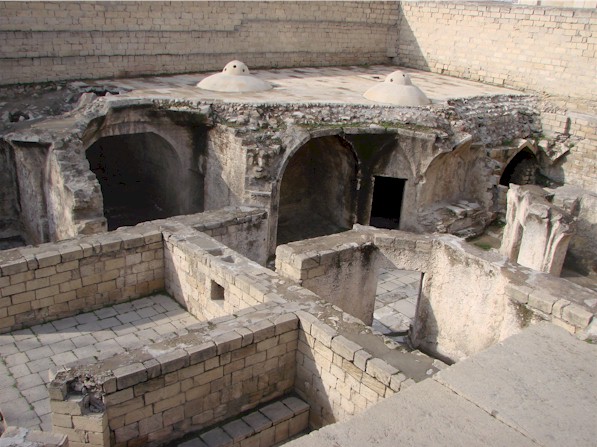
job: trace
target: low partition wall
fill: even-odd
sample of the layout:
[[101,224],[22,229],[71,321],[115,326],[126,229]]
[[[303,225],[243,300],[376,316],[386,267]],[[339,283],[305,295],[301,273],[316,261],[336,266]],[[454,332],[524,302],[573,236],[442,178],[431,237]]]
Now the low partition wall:
[[68,435],[70,442],[76,445],[111,446],[155,445],[172,440],[230,418],[292,391],[295,373],[295,357],[298,335],[298,317],[293,314],[284,314],[261,320],[256,315],[248,314],[232,322],[206,324],[185,336],[114,357],[94,365],[84,366],[59,373],[49,387],[54,431]]
[[6,332],[100,308],[110,304],[115,304],[146,295],[164,288],[164,274],[162,232],[152,226],[140,226],[128,231],[118,231],[107,234],[88,236],[58,243],[0,251],[0,333]]
[[[215,211],[145,223],[103,234],[84,236],[56,243],[0,251],[0,333],[18,329],[137,298],[168,288],[182,304],[181,293],[176,293],[179,282],[171,271],[178,269],[182,278],[183,262],[174,268],[171,261],[168,265],[169,285],[165,281],[163,232],[171,239],[167,244],[167,260],[172,260],[173,233],[182,240],[191,235],[210,244],[232,256],[220,258],[222,266],[233,259],[241,262],[234,267],[247,269],[258,266],[200,232],[199,229],[212,234],[220,241],[255,259],[262,260],[266,257],[266,247],[258,245],[265,240],[267,229],[267,213],[263,210],[247,207],[233,207]],[[237,301],[230,307],[231,299],[222,307],[220,302],[204,315],[194,313],[199,318],[219,316],[233,310],[265,301],[262,295],[255,292],[248,283],[256,283],[245,278],[240,295],[244,305]],[[188,247],[187,253],[196,265],[205,253],[190,243],[180,247]],[[230,274],[224,279],[224,270],[213,267],[220,285],[230,281]],[[189,293],[195,296],[206,291],[193,282],[195,288]],[[189,310],[196,310],[196,306],[190,305]],[[208,287],[208,296],[213,291]]]
[[[542,320],[548,320],[581,337],[585,337],[597,311],[597,293],[567,281],[511,263],[505,257],[494,251],[484,251],[452,235],[433,236],[356,226],[354,230],[339,234],[297,242],[278,247],[276,265],[280,274],[323,296],[349,314],[362,318],[362,309],[373,309],[375,297],[369,286],[375,283],[380,267],[421,271],[423,278],[411,339],[417,347],[450,362],[459,360],[479,352],[516,333],[529,324]],[[371,247],[372,251],[366,257],[362,255],[364,247]]]

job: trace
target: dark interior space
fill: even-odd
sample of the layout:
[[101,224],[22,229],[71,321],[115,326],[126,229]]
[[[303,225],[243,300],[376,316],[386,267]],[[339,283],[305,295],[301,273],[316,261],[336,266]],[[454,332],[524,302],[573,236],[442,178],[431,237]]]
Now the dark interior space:
[[326,235],[348,230],[353,226],[355,216],[357,160],[351,149],[342,144],[337,137],[324,137],[311,140],[298,150],[288,164],[282,178],[280,193],[277,241],[278,245],[293,241]]
[[398,229],[400,224],[402,201],[406,179],[379,176],[375,176],[375,180],[370,221],[370,225],[380,228],[394,229]]
[[108,222],[108,229],[112,230],[122,226],[136,225],[141,222],[174,216],[182,213],[179,194],[180,186],[180,163],[174,150],[163,138],[151,133],[141,133],[106,137],[99,139],[87,151],[88,161],[101,186],[104,203],[104,213]]
[[512,160],[507,165],[500,179],[500,185],[507,186],[511,183],[519,185],[523,185],[536,184],[537,180],[538,166],[539,168],[538,162],[534,154],[528,151],[524,150],[514,156]]

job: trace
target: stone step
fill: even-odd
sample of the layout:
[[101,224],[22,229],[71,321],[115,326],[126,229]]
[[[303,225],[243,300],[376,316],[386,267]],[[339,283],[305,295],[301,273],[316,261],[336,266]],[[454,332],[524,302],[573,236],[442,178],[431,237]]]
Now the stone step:
[[253,410],[233,420],[217,426],[209,428],[195,435],[191,438],[187,437],[183,440],[172,443],[168,447],[270,447],[284,442],[307,430],[309,418],[309,405],[298,397],[290,396]]

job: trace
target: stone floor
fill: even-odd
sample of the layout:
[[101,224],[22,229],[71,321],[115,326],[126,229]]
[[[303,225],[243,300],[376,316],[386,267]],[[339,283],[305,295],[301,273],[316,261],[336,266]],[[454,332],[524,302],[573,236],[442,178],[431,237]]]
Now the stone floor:
[[[294,68],[263,70],[251,70],[251,74],[268,81],[274,85],[273,91],[242,93],[242,101],[246,103],[259,103],[264,102],[287,103],[364,104],[377,104],[363,97],[363,93],[372,86],[384,80],[387,75],[399,69],[409,73],[414,83],[424,91],[433,103],[441,103],[453,98],[463,98],[504,94],[522,94],[518,91],[484,84],[476,82],[428,72],[394,66],[375,65],[370,67],[358,66],[342,67]],[[196,83],[214,72],[166,76],[88,81],[88,84],[100,87],[107,86],[132,90],[126,97],[156,97],[194,99],[209,101],[238,102],[240,94],[207,91],[197,88]]]
[[[105,308],[7,334],[0,334],[0,407],[7,422],[12,425],[51,431],[51,421],[48,395],[46,388],[51,372],[72,362],[89,358],[104,359],[122,351],[186,333],[186,327],[198,321],[166,295],[156,295]],[[396,270],[383,270],[379,276],[373,328],[383,334],[390,335],[407,330],[413,317],[419,292],[420,273]]]
[[185,327],[198,321],[170,298],[164,295],[157,295],[105,308],[7,334],[0,334],[0,407],[8,424],[51,431],[50,409],[46,385],[49,380],[49,372],[72,362],[88,358],[104,359],[128,348],[139,347],[149,343],[187,333]]
[[374,320],[372,325],[373,329],[385,335],[392,336],[403,336],[412,323],[415,316],[416,306],[420,291],[421,273],[416,271],[396,270],[383,269],[379,274],[374,315]]

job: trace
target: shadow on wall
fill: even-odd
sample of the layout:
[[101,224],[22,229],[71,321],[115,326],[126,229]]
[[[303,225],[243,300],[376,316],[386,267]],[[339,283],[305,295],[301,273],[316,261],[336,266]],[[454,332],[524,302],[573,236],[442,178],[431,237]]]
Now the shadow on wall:
[[393,60],[398,66],[415,68],[426,71],[431,71],[429,64],[419,45],[418,40],[404,14],[404,7],[400,1],[399,4],[399,18],[397,26],[397,42],[396,46],[398,50],[397,55]]

